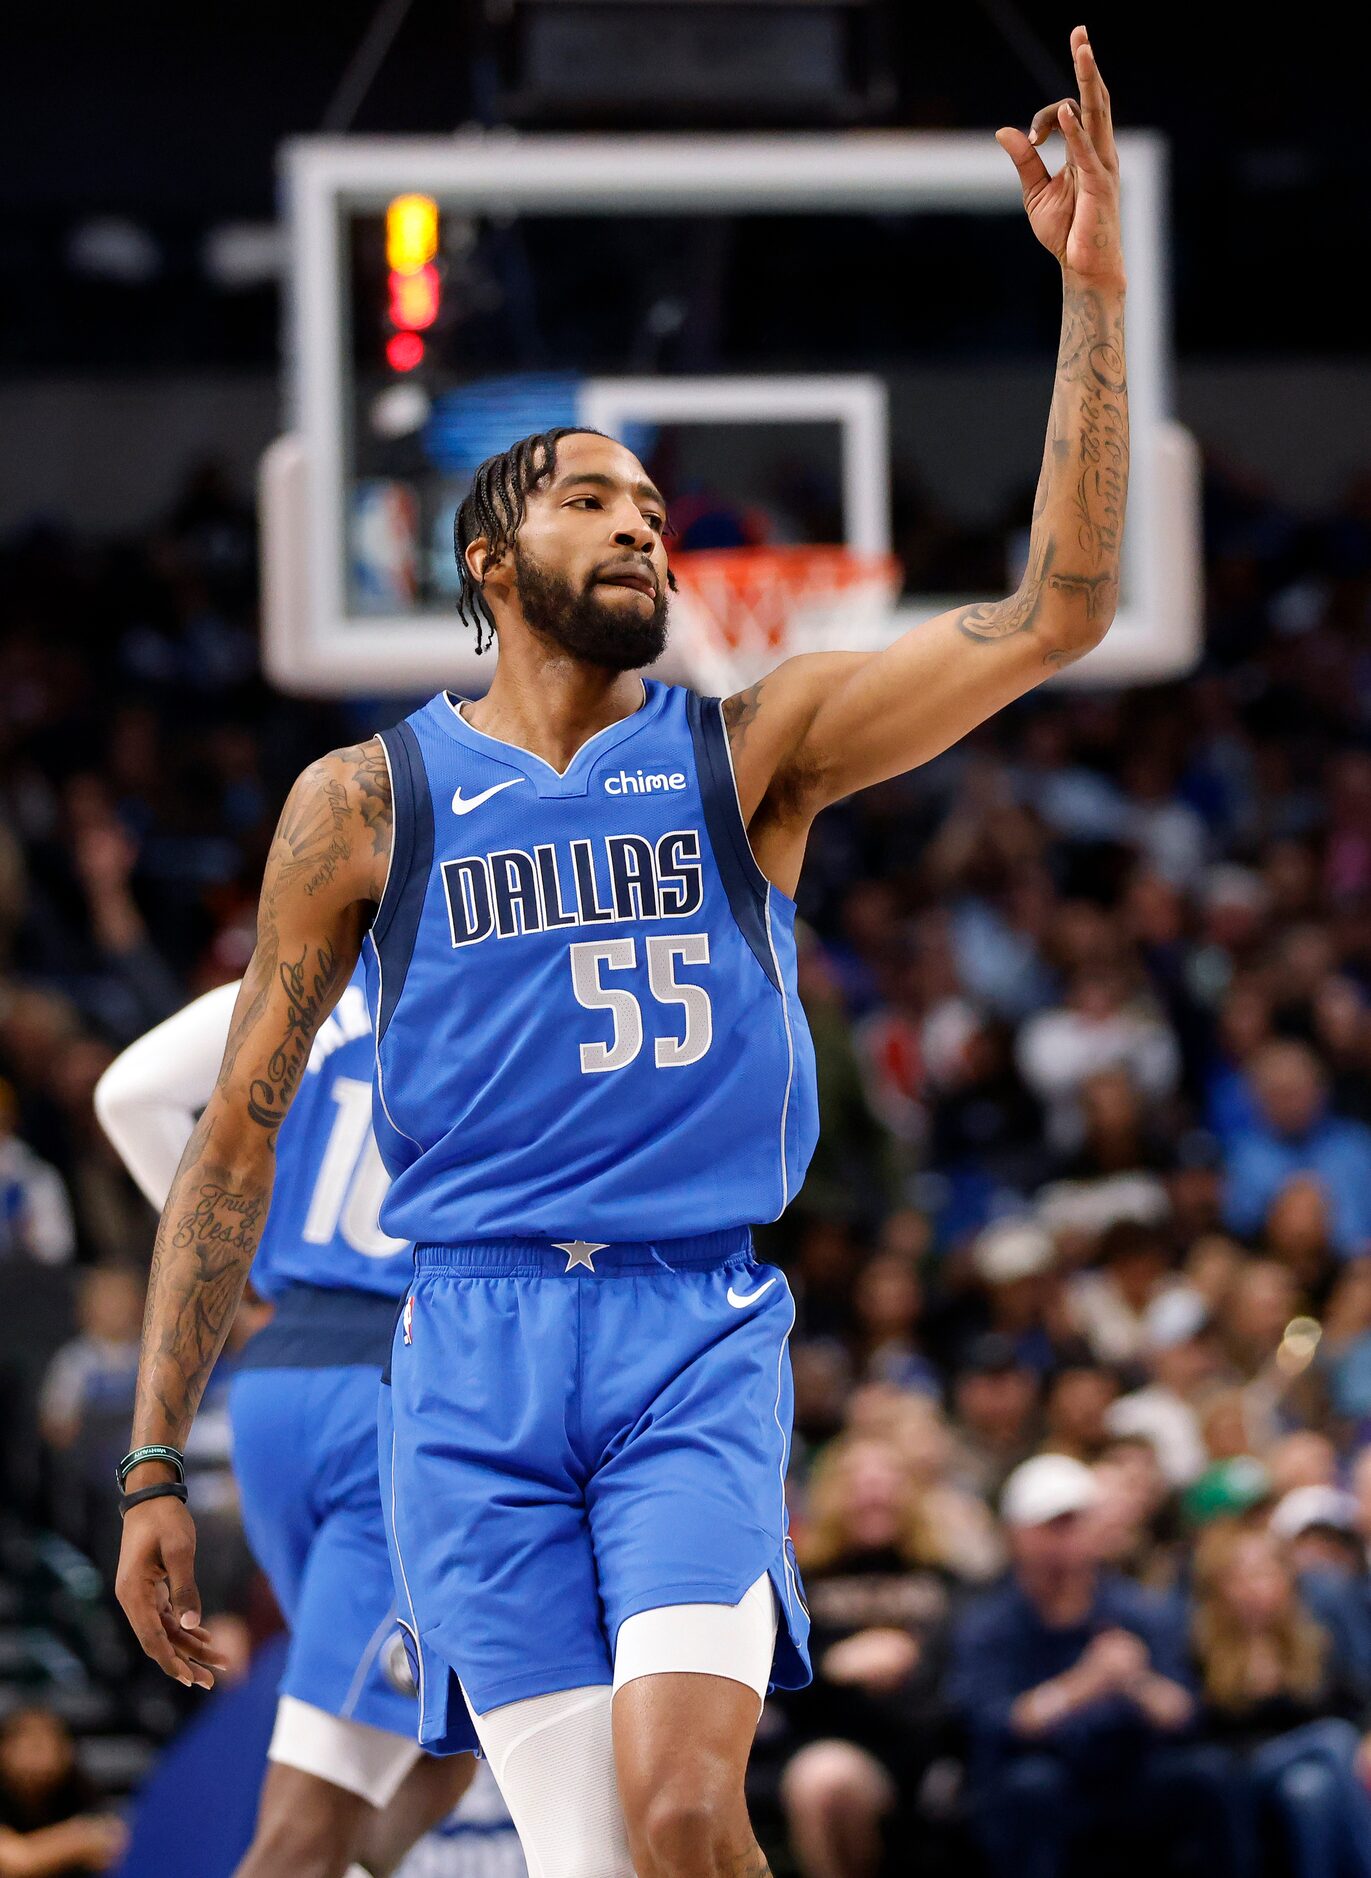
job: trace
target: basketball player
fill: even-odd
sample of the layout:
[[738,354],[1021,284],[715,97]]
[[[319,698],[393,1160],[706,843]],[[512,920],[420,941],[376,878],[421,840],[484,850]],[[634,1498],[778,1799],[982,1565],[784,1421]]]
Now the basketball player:
[[[417,1661],[421,1740],[436,1749],[462,1739],[469,1707],[537,1878],[752,1878],[767,1871],[743,1804],[744,1771],[764,1689],[805,1679],[805,1619],[784,1522],[792,1304],[783,1274],[752,1262],[749,1223],[778,1215],[801,1181],[816,1129],[813,1056],[794,989],[793,899],[811,821],[825,804],[922,763],[1101,639],[1116,607],[1128,452],[1117,168],[1107,98],[1083,28],[1071,41],[1079,94],[998,138],[1018,168],[1032,229],[1062,266],[1065,314],[1027,572],[1013,595],[940,615],[877,653],[800,656],[723,704],[636,677],[663,649],[668,578],[664,501],[626,448],[580,430],[528,438],[480,468],[455,524],[465,614],[499,643],[490,693],[475,703],[443,694],[384,736],[321,759],[294,786],[268,860],[258,932],[219,1081],[178,1173],[159,1233],[134,1430],[139,1444],[181,1444],[236,1303],[269,1200],[275,1137],[304,1074],[312,1039],[365,942],[377,1033],[377,1138],[393,1178],[385,1229],[416,1242],[414,1279],[395,1331],[382,1463],[400,1610]],[[159,1496],[126,1519],[119,1595],[146,1649],[173,1675],[203,1664],[187,1509]],[[1050,177],[1037,148],[1059,128],[1068,160]],[[170,1467],[152,1458],[132,1478],[167,1495]]]
[[[415,1745],[417,1711],[396,1619],[377,1464],[377,1399],[393,1321],[410,1276],[409,1246],[380,1231],[377,1214],[388,1184],[371,1129],[372,1026],[360,970],[315,1035],[301,1090],[279,1142],[275,1204],[252,1266],[253,1286],[274,1308],[271,1322],[247,1344],[229,1394],[234,1456],[247,1535],[292,1629],[254,1841],[239,1874],[383,1878],[425,1832],[449,1814],[475,1772],[471,1756],[438,1761]],[[151,1203],[163,1206],[198,1113],[211,1098],[239,988],[235,983],[202,996],[124,1051],[96,1085],[95,1105],[102,1126]]]

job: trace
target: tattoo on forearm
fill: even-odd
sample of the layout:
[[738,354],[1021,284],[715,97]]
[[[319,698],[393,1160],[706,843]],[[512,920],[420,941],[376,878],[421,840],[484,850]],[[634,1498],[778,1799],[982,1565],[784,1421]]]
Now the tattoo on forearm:
[[258,1244],[268,1205],[266,1182],[236,1180],[229,1170],[204,1161],[208,1124],[202,1119],[193,1135],[158,1232],[149,1283],[135,1421],[135,1438],[183,1440],[236,1310],[246,1274]]
[[[219,1120],[208,1109],[192,1135],[158,1229],[150,1277],[135,1418],[135,1440],[183,1440],[233,1318],[267,1214],[276,1135],[304,1074],[318,1027],[349,974],[368,899],[380,891],[375,862],[389,855],[392,836],[390,778],[381,744],[375,740],[334,754],[311,767],[292,792],[276,830],[258,912],[257,943],[244,979],[218,1082]],[[308,940],[282,941],[286,909],[293,894],[312,900],[337,883],[350,891],[322,899]],[[234,1116],[253,1125],[223,1132],[222,1097],[233,1088]],[[372,856],[366,860],[354,852],[360,828],[371,835]],[[253,1065],[239,1084],[236,1071],[246,1049]]]
[[732,1859],[725,1869],[725,1878],[772,1878],[771,1868],[765,1854],[755,1846],[747,1852]]
[[268,1058],[264,1073],[251,1082],[247,1107],[252,1120],[271,1131],[273,1141],[307,1064],[316,1029],[339,974],[339,961],[333,945],[327,941],[314,949],[312,959],[307,946],[297,959],[282,960],[277,967],[278,982],[287,999],[284,1034]]
[[[1018,591],[1011,599],[969,607],[956,620],[961,633],[973,641],[992,642],[1034,630],[1047,640],[1043,655],[1046,665],[1067,664],[1093,647],[1117,604],[1129,457],[1128,410],[1121,302],[1095,289],[1068,287],[1065,295],[1061,344],[1043,464],[1035,498],[1028,568]],[[1051,599],[1072,602],[1069,609],[1045,606]]]
[[238,1251],[250,1257],[255,1251],[263,1207],[260,1195],[237,1192],[217,1182],[206,1181],[195,1192],[188,1210],[183,1213],[172,1228],[170,1244],[179,1249],[187,1247],[206,1248],[220,1247],[229,1252]]

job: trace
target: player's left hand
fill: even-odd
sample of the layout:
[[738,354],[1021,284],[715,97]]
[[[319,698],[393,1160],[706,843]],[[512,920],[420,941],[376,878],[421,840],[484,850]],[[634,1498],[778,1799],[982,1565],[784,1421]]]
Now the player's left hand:
[[[1070,35],[1079,99],[1064,99],[1038,111],[1027,134],[1015,128],[1002,128],[995,135],[1015,164],[1022,185],[1024,204],[1034,233],[1071,276],[1090,285],[1121,285],[1124,273],[1119,206],[1119,170],[1109,99],[1084,25]],[[1066,160],[1055,175],[1050,174],[1039,151],[1058,129],[1066,142]]]

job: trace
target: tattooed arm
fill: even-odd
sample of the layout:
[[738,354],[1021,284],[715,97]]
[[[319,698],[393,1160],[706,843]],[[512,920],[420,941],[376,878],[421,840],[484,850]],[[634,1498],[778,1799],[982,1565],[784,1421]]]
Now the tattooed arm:
[[[997,137],[1017,166],[1031,226],[1063,268],[1063,313],[1061,339],[1025,576],[1013,596],[946,613],[908,632],[881,653],[798,656],[725,707],[742,805],[763,871],[787,887],[797,873],[809,821],[827,802],[910,769],[946,748],[996,711],[1099,643],[1112,620],[1117,601],[1128,464],[1128,422],[1123,331],[1125,282],[1119,218],[1118,168],[1108,99],[1083,28],[1076,28],[1071,43],[1081,102],[1065,101],[1039,112],[1028,135],[1006,128]],[[1037,150],[1058,129],[1066,140],[1067,162],[1051,177]]]
[[[286,803],[269,852],[259,907],[256,946],[238,994],[216,1086],[192,1134],[166,1200],[154,1248],[141,1350],[132,1445],[183,1444],[238,1305],[270,1203],[278,1131],[305,1070],[315,1033],[348,981],[385,879],[392,839],[389,776],[380,742],[375,740],[322,758],[300,776]],[[125,1521],[116,1593],[144,1649],[171,1676],[208,1687],[212,1680],[193,1576],[194,1529],[185,1506],[166,1496],[130,1509]],[[149,1461],[130,1473],[129,1491],[172,1477],[166,1465]]]

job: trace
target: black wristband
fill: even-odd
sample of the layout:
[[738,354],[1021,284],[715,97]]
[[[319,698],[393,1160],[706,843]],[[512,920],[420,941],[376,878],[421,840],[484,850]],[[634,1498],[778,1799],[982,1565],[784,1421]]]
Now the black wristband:
[[184,1504],[188,1498],[188,1492],[184,1483],[163,1481],[128,1494],[121,1494],[119,1501],[119,1512],[121,1518],[133,1507],[147,1501],[165,1497],[172,1497]]
[[166,1444],[148,1444],[134,1448],[117,1463],[116,1474],[121,1493],[129,1474],[138,1466],[146,1462],[159,1462],[170,1466],[175,1470],[178,1480],[184,1482],[186,1475],[184,1456],[180,1449]]

